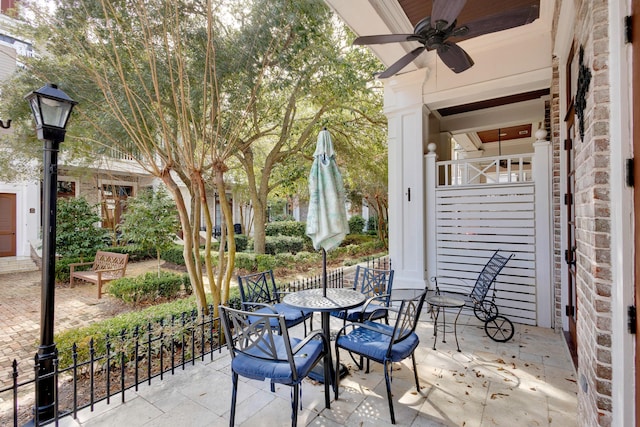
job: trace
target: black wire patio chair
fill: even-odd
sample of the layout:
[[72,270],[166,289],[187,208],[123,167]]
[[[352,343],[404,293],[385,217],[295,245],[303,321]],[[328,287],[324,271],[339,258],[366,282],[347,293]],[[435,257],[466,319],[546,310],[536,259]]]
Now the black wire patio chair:
[[[505,316],[499,314],[498,306],[496,304],[496,291],[495,287],[496,279],[507,263],[514,255],[504,256],[500,254],[500,250],[496,250],[483,268],[475,282],[474,286],[469,294],[448,290],[441,290],[438,285],[437,277],[432,278],[435,282],[436,294],[441,295],[448,295],[460,298],[465,301],[465,307],[472,309],[474,314],[480,321],[484,322],[484,329],[486,334],[493,340],[499,342],[507,342],[514,336],[514,327],[512,322]],[[488,295],[490,290],[492,290],[490,298]]]

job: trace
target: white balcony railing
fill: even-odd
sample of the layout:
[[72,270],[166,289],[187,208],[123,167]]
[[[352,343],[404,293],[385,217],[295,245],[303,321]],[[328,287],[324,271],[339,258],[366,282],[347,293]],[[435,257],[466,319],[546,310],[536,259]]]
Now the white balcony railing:
[[487,157],[447,161],[441,161],[436,163],[438,180],[437,187],[448,186],[483,185],[490,184],[520,183],[533,181],[532,166],[534,155],[532,152],[527,154],[511,155],[492,157]]

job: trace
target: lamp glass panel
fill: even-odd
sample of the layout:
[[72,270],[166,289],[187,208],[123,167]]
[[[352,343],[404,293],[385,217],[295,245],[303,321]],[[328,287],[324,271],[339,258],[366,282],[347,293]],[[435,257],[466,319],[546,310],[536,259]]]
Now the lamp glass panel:
[[43,123],[45,125],[52,126],[60,128],[64,128],[71,109],[72,105],[68,103],[49,98],[41,97],[41,111]]
[[34,96],[29,99],[30,106],[32,110],[33,115],[36,121],[36,125],[38,126],[42,126],[42,119],[39,105],[38,104],[38,97]]

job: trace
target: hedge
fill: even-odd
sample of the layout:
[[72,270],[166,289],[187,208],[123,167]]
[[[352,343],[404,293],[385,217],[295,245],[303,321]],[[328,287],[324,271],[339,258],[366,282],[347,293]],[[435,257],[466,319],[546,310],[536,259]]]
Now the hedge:
[[285,236],[289,236],[306,237],[306,223],[297,221],[277,221],[266,224],[265,231],[266,236],[276,236],[280,235]]
[[[93,338],[95,354],[104,354],[106,349],[106,336],[115,337],[121,337],[124,330],[126,338],[130,338],[138,327],[140,331],[146,331],[148,323],[159,323],[162,319],[165,324],[169,324],[172,317],[180,318],[183,313],[187,313],[191,324],[199,321],[197,314],[197,305],[194,297],[190,297],[163,304],[152,306],[142,310],[125,313],[109,319],[95,322],[86,327],[68,330],[56,335],[54,339],[59,350],[59,359],[61,368],[68,367],[73,363],[72,354],[72,349],[74,342],[77,346],[78,361],[90,360],[90,343]],[[179,331],[185,329],[180,326]]]
[[154,272],[151,272],[132,278],[123,277],[109,282],[108,289],[109,294],[126,302],[136,304],[148,301],[153,301],[158,298],[172,298],[176,297],[184,286],[187,292],[191,289],[190,285],[183,286],[189,282],[188,276],[165,272],[158,273]]

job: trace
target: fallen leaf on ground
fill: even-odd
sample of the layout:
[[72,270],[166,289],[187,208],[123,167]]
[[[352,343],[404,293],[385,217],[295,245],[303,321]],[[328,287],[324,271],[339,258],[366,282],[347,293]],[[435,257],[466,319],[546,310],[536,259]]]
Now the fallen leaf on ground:
[[500,396],[509,396],[508,394],[502,393],[493,393],[490,398],[493,400],[497,399]]

